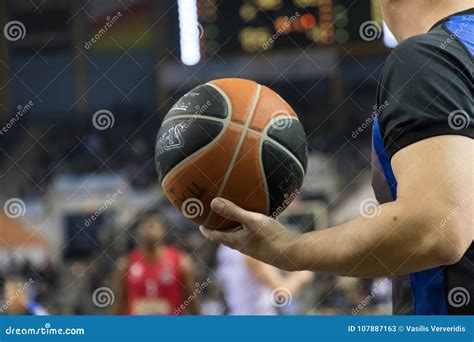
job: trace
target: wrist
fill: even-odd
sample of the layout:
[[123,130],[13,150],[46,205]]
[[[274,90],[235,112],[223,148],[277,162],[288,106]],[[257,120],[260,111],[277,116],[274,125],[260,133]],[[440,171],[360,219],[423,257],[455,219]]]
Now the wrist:
[[300,271],[305,269],[301,263],[301,248],[302,250],[301,241],[301,234],[297,234],[286,231],[285,230],[285,234],[281,238],[279,242],[279,256],[281,268],[287,271],[293,272],[296,271]]

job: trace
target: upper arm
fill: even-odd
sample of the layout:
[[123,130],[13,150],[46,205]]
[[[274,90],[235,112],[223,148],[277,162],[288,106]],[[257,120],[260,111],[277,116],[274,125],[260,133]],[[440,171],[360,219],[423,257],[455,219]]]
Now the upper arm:
[[386,150],[397,181],[397,202],[402,205],[405,213],[420,220],[418,226],[425,229],[445,245],[456,246],[456,250],[465,251],[472,242],[474,234],[473,222],[474,192],[474,116],[472,86],[472,75],[463,55],[452,50],[442,49],[436,40],[437,35],[425,35],[412,38],[403,43],[387,61],[378,96],[378,103],[388,103],[379,117],[380,128]]
[[402,203],[408,212],[416,211],[423,224],[448,243],[459,245],[460,249],[468,248],[474,237],[474,140],[463,136],[449,135],[451,136],[439,136],[423,140],[407,147],[396,153],[392,160],[393,169],[398,181],[398,196],[397,201]]

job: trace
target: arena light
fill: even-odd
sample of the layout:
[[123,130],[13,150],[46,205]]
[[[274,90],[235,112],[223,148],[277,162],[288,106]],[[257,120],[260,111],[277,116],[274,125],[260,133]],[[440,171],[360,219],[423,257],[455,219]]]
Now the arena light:
[[181,59],[184,64],[190,66],[198,64],[201,59],[200,44],[200,40],[202,32],[201,27],[198,21],[197,0],[178,0],[179,23],[180,31],[180,37]]

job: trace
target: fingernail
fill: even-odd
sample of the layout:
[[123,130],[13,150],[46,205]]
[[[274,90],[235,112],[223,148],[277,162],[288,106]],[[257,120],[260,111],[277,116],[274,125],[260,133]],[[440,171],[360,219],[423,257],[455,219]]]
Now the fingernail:
[[213,210],[217,212],[221,212],[224,208],[225,205],[224,202],[218,199],[214,199],[211,205]]

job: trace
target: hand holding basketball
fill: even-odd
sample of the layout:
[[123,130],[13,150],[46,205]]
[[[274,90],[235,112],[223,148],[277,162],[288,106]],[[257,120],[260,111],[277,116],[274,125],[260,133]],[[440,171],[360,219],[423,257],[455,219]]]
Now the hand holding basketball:
[[245,210],[227,200],[220,198],[216,198],[211,203],[212,210],[217,214],[229,220],[240,223],[241,226],[224,231],[215,230],[211,228],[200,226],[200,230],[203,235],[210,240],[217,243],[221,243],[231,248],[236,249],[254,258],[273,265],[279,268],[293,271],[297,269],[288,269],[288,258],[285,253],[290,251],[290,249],[297,236],[289,232],[281,223],[262,214]]

